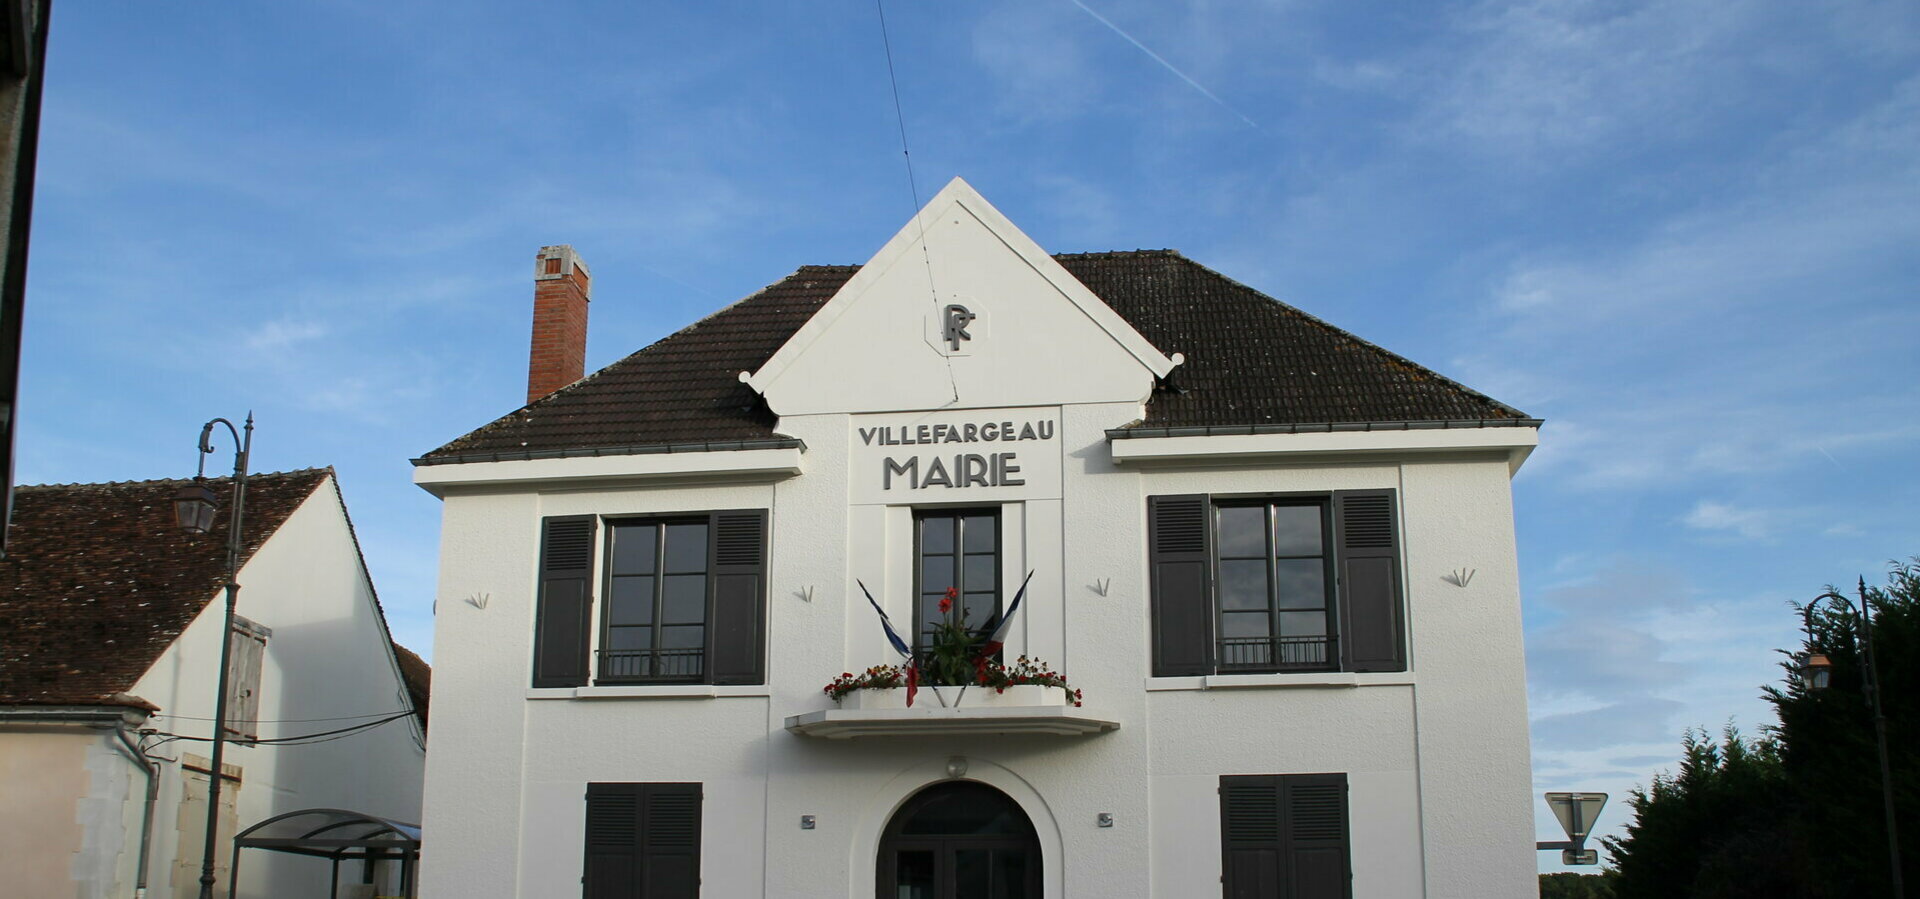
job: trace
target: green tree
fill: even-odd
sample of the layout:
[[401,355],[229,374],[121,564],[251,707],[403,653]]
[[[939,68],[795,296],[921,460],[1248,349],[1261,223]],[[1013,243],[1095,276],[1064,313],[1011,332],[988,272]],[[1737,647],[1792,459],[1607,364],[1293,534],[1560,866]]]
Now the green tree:
[[[1890,895],[1891,881],[1873,717],[1862,687],[1864,664],[1857,612],[1827,600],[1816,607],[1802,652],[1826,654],[1832,665],[1830,687],[1815,692],[1802,680],[1797,653],[1788,653],[1783,684],[1761,688],[1780,719],[1761,739],[1745,739],[1729,725],[1717,743],[1704,731],[1686,732],[1678,773],[1657,775],[1648,789],[1633,791],[1626,802],[1635,816],[1623,837],[1602,840],[1615,860],[1610,883],[1618,899],[1713,899],[1750,895],[1791,899],[1848,899]],[[1864,601],[1873,613],[1873,655],[1880,678],[1906,884],[1920,888],[1920,753],[1920,622],[1920,562],[1893,565],[1886,587],[1865,589]]]
[[1635,815],[1624,837],[1602,839],[1614,862],[1614,892],[1620,899],[1663,899],[1669,897],[1769,896],[1785,898],[1806,895],[1794,853],[1780,851],[1792,842],[1780,814],[1792,797],[1777,743],[1770,739],[1747,740],[1730,724],[1717,744],[1705,730],[1685,732],[1678,773],[1657,775],[1648,789],[1632,791],[1626,802]]
[[1539,875],[1540,899],[1614,899],[1615,895],[1608,874],[1581,874],[1569,872]]
[[[1784,769],[1795,790],[1795,816],[1811,865],[1811,879],[1821,896],[1847,897],[1892,895],[1882,787],[1872,712],[1862,685],[1864,669],[1857,615],[1836,602],[1818,602],[1803,651],[1826,654],[1833,666],[1829,688],[1811,691],[1798,675],[1795,659],[1782,664],[1788,673],[1783,687],[1767,687],[1764,692],[1779,716],[1778,732]],[[1914,751],[1920,744],[1920,566],[1911,563],[1894,565],[1886,586],[1866,588],[1864,600],[1873,613],[1873,657],[1881,682],[1879,693],[1886,726],[1904,878],[1909,894],[1920,889],[1920,759]],[[1847,598],[1857,606],[1863,599],[1856,593]]]

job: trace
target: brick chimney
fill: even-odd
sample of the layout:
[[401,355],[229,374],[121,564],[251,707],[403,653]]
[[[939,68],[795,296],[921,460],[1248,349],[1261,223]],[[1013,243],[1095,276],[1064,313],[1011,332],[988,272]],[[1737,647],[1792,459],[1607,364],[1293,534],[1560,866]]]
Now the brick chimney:
[[584,375],[584,358],[587,334],[590,276],[586,266],[570,245],[544,246],[536,257],[534,301],[527,399],[530,403],[578,380]]

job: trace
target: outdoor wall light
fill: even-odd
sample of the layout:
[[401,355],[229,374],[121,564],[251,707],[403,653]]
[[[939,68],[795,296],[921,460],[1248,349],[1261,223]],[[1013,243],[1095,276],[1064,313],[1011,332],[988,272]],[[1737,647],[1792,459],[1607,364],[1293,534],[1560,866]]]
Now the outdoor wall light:
[[176,522],[179,527],[192,534],[205,534],[211,529],[217,507],[215,493],[203,480],[196,478],[193,483],[183,486],[176,492],[173,500]]
[[946,766],[946,771],[949,777],[954,778],[961,778],[965,776],[968,770],[968,760],[964,757],[956,756],[949,759]]
[[816,816],[812,815],[802,815],[800,818],[800,829],[805,830],[812,830],[816,829],[817,823]]
[[1801,654],[1801,673],[1809,690],[1813,691],[1824,690],[1830,685],[1832,665],[1828,657],[1821,653]]

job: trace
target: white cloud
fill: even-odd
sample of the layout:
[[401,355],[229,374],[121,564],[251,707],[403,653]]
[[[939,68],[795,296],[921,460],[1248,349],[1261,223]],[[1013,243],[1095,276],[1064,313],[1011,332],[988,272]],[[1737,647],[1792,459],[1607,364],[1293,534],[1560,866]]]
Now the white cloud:
[[1728,532],[1753,540],[1763,540],[1773,535],[1776,515],[1764,510],[1745,508],[1726,503],[1702,499],[1680,520],[1687,526],[1698,530]]
[[[1596,3],[1585,0],[1486,0],[1456,16],[1422,63],[1421,77],[1396,79],[1393,84],[1415,89],[1425,109],[1408,127],[1409,135],[1449,135],[1491,155],[1557,168],[1586,159],[1697,140],[1750,111],[1732,98],[1762,95],[1821,74],[1830,53],[1885,56],[1903,51],[1884,35],[1912,17],[1888,3],[1869,13],[1859,3],[1811,2],[1788,4],[1723,3],[1716,0],[1654,0],[1626,3]],[[1779,41],[1780,34],[1795,34],[1793,42]]]
[[330,330],[325,324],[314,321],[299,321],[283,319],[266,323],[244,336],[244,345],[253,352],[264,354],[274,354],[283,353],[298,344],[309,342],[326,336]]
[[1586,614],[1574,620],[1544,628],[1527,636],[1529,684],[1547,697],[1564,691],[1587,696],[1616,696],[1640,694],[1675,683],[1689,673],[1687,667],[1670,660],[1667,643],[1647,627],[1621,623],[1607,614]]

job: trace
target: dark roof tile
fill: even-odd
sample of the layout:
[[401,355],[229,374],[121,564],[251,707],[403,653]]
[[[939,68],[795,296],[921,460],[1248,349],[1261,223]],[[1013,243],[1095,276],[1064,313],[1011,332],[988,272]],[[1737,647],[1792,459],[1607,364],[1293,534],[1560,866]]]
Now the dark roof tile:
[[[1143,428],[1450,421],[1526,421],[1525,414],[1165,249],[1058,255],[1053,257],[1164,354],[1182,353],[1186,360],[1149,402],[1146,418],[1135,425]],[[550,452],[774,439],[776,418],[737,374],[759,369],[860,267],[807,265],[784,279],[575,383],[428,453],[416,462],[428,464]]]
[[394,641],[392,646],[400,671],[405,689],[423,732],[427,728],[431,681],[431,669],[428,663],[417,654]]
[[[0,562],[0,704],[125,704],[119,701],[214,597],[224,580],[228,515],[220,513],[210,534],[189,535],[175,525],[171,497],[187,480],[150,481],[18,487],[7,552]],[[332,472],[330,468],[253,475],[249,478],[242,564]],[[223,510],[230,508],[232,479],[209,479]]]

